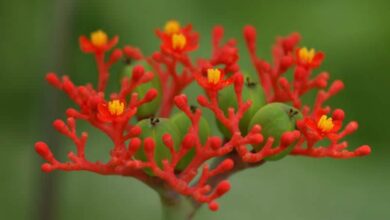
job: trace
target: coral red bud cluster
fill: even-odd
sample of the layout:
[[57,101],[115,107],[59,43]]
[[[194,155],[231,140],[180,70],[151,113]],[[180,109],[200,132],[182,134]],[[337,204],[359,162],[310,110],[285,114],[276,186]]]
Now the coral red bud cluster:
[[[301,38],[298,33],[278,38],[272,50],[273,58],[271,63],[257,56],[256,45],[257,35],[254,26],[245,26],[243,33],[250,57],[268,102],[289,102],[303,113],[303,118],[296,123],[296,130],[286,131],[279,140],[272,137],[264,138],[261,125],[256,125],[248,129],[248,133],[241,132],[239,125],[245,114],[252,105],[253,100],[245,100],[243,93],[245,82],[241,68],[238,64],[239,54],[235,39],[224,40],[224,29],[220,26],[215,27],[212,33],[212,51],[209,58],[199,58],[194,60],[189,54],[199,47],[199,34],[193,30],[191,25],[181,26],[177,21],[169,21],[164,28],[155,31],[161,42],[160,49],[145,57],[139,48],[131,46],[115,48],[118,42],[117,36],[110,39],[106,33],[100,30],[92,33],[89,38],[85,36],[80,37],[80,45],[82,52],[94,55],[98,72],[98,82],[95,88],[92,84],[76,85],[66,76],[60,78],[54,73],[47,74],[46,79],[49,84],[67,94],[77,107],[66,109],[67,120],[56,119],[52,125],[60,133],[72,140],[76,150],[68,153],[68,162],[58,161],[45,142],[37,142],[34,149],[47,162],[42,165],[43,172],[57,170],[70,171],[85,170],[104,175],[117,175],[134,177],[152,187],[160,188],[168,186],[175,193],[190,197],[196,203],[207,203],[210,210],[217,211],[220,205],[215,201],[229,191],[231,187],[228,181],[216,177],[233,172],[236,167],[234,158],[238,157],[241,164],[260,164],[268,157],[276,156],[292,146],[291,155],[300,155],[314,157],[350,158],[370,154],[371,148],[365,144],[353,151],[346,150],[348,143],[341,139],[357,130],[358,124],[354,121],[345,124],[345,112],[340,109],[333,110],[324,104],[330,98],[336,95],[344,86],[340,80],[329,83],[329,74],[324,71],[313,77],[313,70],[319,67],[324,59],[324,53],[298,45]],[[158,96],[162,97],[161,106],[153,117],[168,118],[175,107],[185,114],[191,124],[178,141],[173,134],[165,133],[160,140],[153,137],[140,138],[146,131],[133,122],[141,108],[157,99]],[[89,161],[85,155],[85,151],[88,135],[84,132],[79,133],[76,128],[76,120],[84,120],[109,137],[113,144],[110,154],[110,160],[106,163]],[[210,135],[201,141],[201,119],[204,108],[210,110],[217,121],[223,125],[231,134],[230,138]],[[132,68],[130,76],[123,76],[120,89],[117,93],[108,94],[106,89],[110,75],[111,67],[123,58],[129,63],[135,62]],[[233,88],[236,108],[221,109],[218,97],[221,91],[228,87]],[[197,95],[198,108],[191,107],[186,95],[182,93],[192,83],[196,83],[205,93]],[[302,96],[312,90],[318,91],[313,106],[303,103]],[[135,91],[138,87],[149,84],[156,79],[161,84],[161,88],[149,88],[143,93]],[[158,154],[162,148],[168,150],[170,157],[161,159]],[[211,158],[221,161],[211,168],[208,163]],[[177,166],[191,154],[188,164],[184,167]],[[319,146],[320,141],[329,140],[329,146]],[[260,146],[258,152],[247,148],[254,145]],[[145,160],[135,156],[141,151],[145,154]],[[152,69],[150,70],[139,64],[141,60]],[[287,72],[293,72],[291,81],[286,76]]]

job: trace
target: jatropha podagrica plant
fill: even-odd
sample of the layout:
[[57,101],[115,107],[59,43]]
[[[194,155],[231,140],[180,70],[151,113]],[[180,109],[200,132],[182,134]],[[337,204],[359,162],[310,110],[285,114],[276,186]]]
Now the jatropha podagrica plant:
[[[298,46],[301,36],[297,33],[278,38],[272,50],[273,62],[268,62],[256,55],[256,32],[254,27],[246,26],[243,31],[245,40],[257,77],[250,75],[238,66],[239,54],[234,38],[223,43],[223,27],[215,27],[212,34],[212,52],[210,58],[191,59],[190,53],[198,48],[198,35],[189,24],[183,27],[176,21],[169,21],[162,30],[155,31],[161,42],[160,49],[147,57],[136,47],[113,48],[118,44],[118,36],[110,38],[106,33],[100,30],[92,33],[90,37],[80,36],[80,46],[82,51],[95,57],[98,73],[98,83],[96,87],[90,84],[77,86],[66,76],[60,77],[50,72],[45,78],[52,86],[66,93],[78,107],[66,109],[67,120],[54,120],[54,128],[74,142],[77,151],[68,153],[69,162],[59,162],[44,142],[36,142],[35,149],[46,162],[41,166],[44,173],[56,170],[71,171],[84,170],[106,175],[130,176],[138,179],[157,191],[166,205],[166,218],[182,215],[189,219],[202,204],[207,203],[211,210],[218,210],[217,199],[230,190],[230,185],[226,178],[234,172],[261,164],[267,161],[280,159],[289,154],[313,157],[349,158],[368,155],[371,150],[369,146],[364,145],[353,150],[347,150],[348,143],[342,140],[345,136],[354,132],[359,126],[355,120],[344,125],[344,110],[332,109],[323,103],[343,89],[343,84],[339,79],[328,85],[329,73],[323,72],[312,78],[312,72],[320,66],[324,58],[324,53]],[[108,136],[112,142],[109,162],[90,162],[84,152],[89,134],[76,132],[76,120],[84,120]],[[105,94],[110,74],[110,67],[121,60],[125,61],[120,90],[111,94]],[[197,103],[189,103],[186,95],[181,92],[192,83],[196,83],[205,93],[197,96]],[[312,90],[318,91],[313,106],[302,103],[301,97]],[[216,123],[222,134],[218,136],[210,132],[209,123]],[[202,115],[204,109],[211,110],[215,119],[205,119]],[[183,211],[183,206],[175,206],[183,200],[189,202],[190,209]],[[292,80],[288,80],[285,75],[290,69],[293,75]],[[175,115],[170,114],[175,106],[180,112]],[[326,142],[328,146],[320,145]]]

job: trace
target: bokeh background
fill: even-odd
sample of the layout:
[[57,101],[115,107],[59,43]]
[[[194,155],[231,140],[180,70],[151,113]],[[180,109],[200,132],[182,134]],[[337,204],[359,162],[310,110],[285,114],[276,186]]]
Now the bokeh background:
[[[62,159],[73,146],[69,142],[51,129],[51,123],[56,117],[64,118],[63,111],[71,104],[65,96],[45,83],[44,76],[49,71],[70,75],[76,83],[83,84],[96,78],[95,66],[91,57],[80,52],[78,45],[78,36],[101,28],[112,34],[117,34],[121,36],[120,46],[127,44],[137,45],[147,54],[158,48],[159,43],[153,33],[154,29],[163,25],[166,20],[174,18],[184,23],[192,23],[201,34],[201,49],[195,54],[208,56],[211,28],[218,23],[225,26],[227,36],[238,38],[242,54],[240,64],[252,72],[242,40],[242,26],[250,23],[259,29],[259,54],[269,59],[271,46],[276,36],[298,31],[303,35],[303,45],[326,51],[327,58],[321,69],[330,71],[333,79],[343,79],[347,88],[331,101],[332,105],[344,108],[347,113],[347,119],[357,119],[360,123],[360,130],[348,139],[352,148],[366,143],[372,145],[373,151],[369,157],[347,160],[317,159],[292,157],[243,172],[231,178],[233,189],[220,200],[221,210],[214,213],[203,207],[196,219],[230,219],[309,220],[390,219],[390,197],[389,94],[390,73],[388,67],[390,56],[390,4],[388,0],[337,0],[311,1],[307,0],[241,1],[175,0],[159,1],[145,0],[141,1],[99,0],[92,1],[60,0],[46,0],[12,1],[0,0],[0,92],[1,96],[0,121],[0,219],[7,219],[59,220],[78,219],[95,220],[118,219],[159,219],[160,209],[158,195],[134,179],[112,176],[104,176],[83,172],[55,172],[47,175],[40,172],[41,160],[32,149],[36,140],[47,140]],[[103,159],[111,147],[106,139],[92,130],[88,152],[92,159]]]

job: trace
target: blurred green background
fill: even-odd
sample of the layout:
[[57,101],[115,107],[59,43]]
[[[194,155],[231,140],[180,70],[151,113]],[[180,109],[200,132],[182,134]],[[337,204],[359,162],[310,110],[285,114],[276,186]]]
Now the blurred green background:
[[[94,220],[117,219],[158,219],[160,215],[159,199],[155,193],[134,179],[112,176],[108,177],[84,172],[42,174],[40,170],[41,159],[34,153],[33,145],[36,140],[45,140],[51,143],[60,142],[60,146],[52,145],[62,159],[73,146],[66,140],[51,129],[51,122],[56,118],[64,118],[63,111],[71,104],[64,95],[46,84],[43,76],[50,71],[70,75],[78,85],[96,79],[95,65],[91,57],[80,52],[78,45],[78,36],[102,28],[110,34],[120,34],[120,46],[127,44],[138,45],[147,55],[158,48],[159,42],[153,34],[154,29],[162,26],[166,20],[174,18],[184,23],[192,23],[201,34],[201,49],[195,54],[208,56],[210,47],[210,32],[215,23],[225,26],[227,36],[238,38],[241,51],[241,65],[252,72],[242,39],[242,27],[247,24],[253,24],[259,31],[259,55],[270,58],[270,48],[276,36],[298,31],[303,35],[303,45],[325,51],[327,57],[321,69],[330,71],[333,79],[343,79],[347,88],[331,101],[331,105],[344,108],[349,120],[359,120],[360,130],[348,139],[352,148],[367,143],[373,147],[373,152],[369,157],[346,160],[316,159],[292,157],[235,175],[231,180],[233,189],[219,201],[221,205],[220,211],[213,213],[203,206],[196,219],[229,219],[309,220],[390,219],[390,166],[388,139],[390,135],[389,122],[389,88],[390,78],[388,68],[390,56],[390,2],[386,0],[359,1],[355,0],[337,0],[315,1],[304,0],[246,1],[209,1],[205,0],[189,1],[181,0],[153,1],[97,0],[93,1],[57,0],[4,1],[0,2],[0,63],[2,68],[0,75],[1,106],[0,111],[0,154],[1,168],[0,191],[0,219],[46,219],[48,215],[57,220],[78,219]],[[108,152],[110,148],[107,140],[92,131],[88,152],[92,159],[97,159]],[[53,201],[47,200],[48,192],[52,192]]]

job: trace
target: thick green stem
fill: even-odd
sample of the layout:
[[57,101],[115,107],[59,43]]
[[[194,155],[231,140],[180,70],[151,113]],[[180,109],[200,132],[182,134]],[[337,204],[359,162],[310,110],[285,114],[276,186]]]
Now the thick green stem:
[[160,194],[161,201],[162,207],[162,220],[191,220],[193,216],[195,207],[189,199],[183,196],[179,195],[174,192],[165,192],[164,194]]

